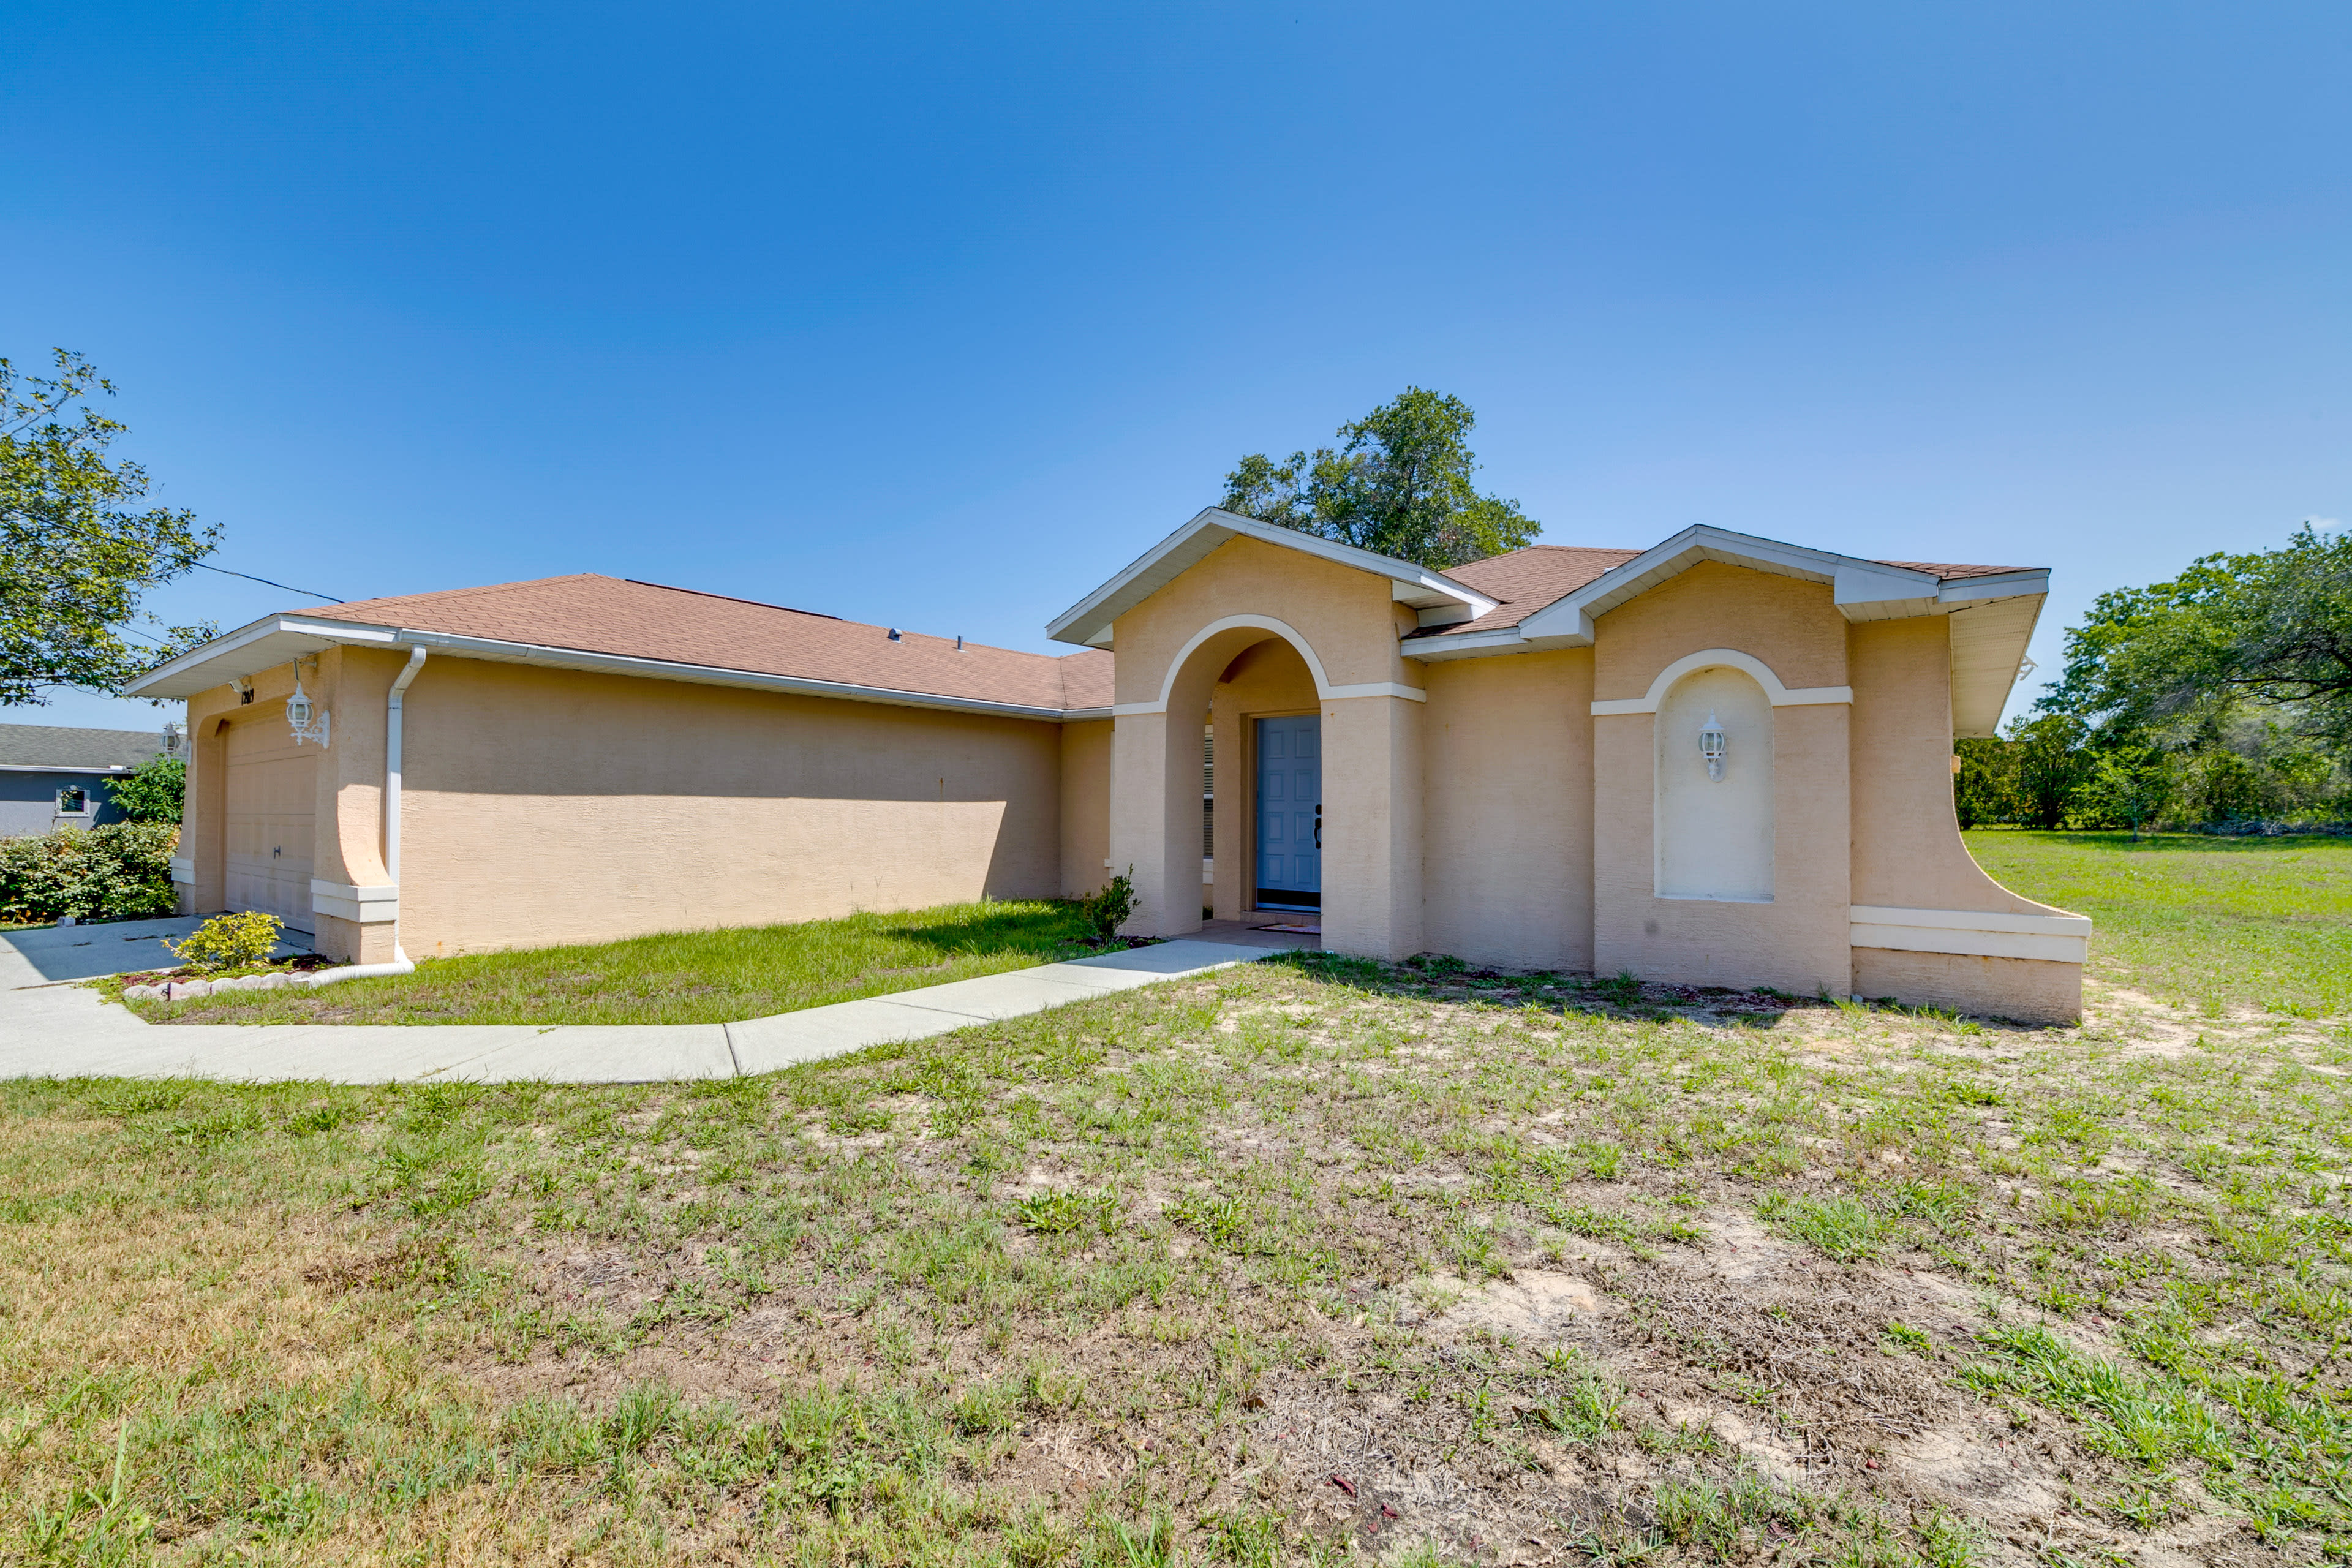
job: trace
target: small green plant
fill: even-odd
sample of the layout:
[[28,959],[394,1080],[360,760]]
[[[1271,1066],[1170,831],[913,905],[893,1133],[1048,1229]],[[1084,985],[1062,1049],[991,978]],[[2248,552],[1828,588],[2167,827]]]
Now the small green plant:
[[1906,1352],[1925,1357],[1933,1355],[1933,1342],[1929,1335],[1924,1331],[1897,1321],[1890,1321],[1883,1331],[1883,1342],[1891,1353]]
[[1595,982],[1592,988],[1609,1004],[1622,1009],[1631,1009],[1640,999],[1643,982],[1630,970],[1623,970],[1612,978]]
[[1115,875],[1100,890],[1079,900],[1079,913],[1098,941],[1108,942],[1118,935],[1119,927],[1135,912],[1136,898],[1132,876],[1134,868],[1131,864],[1125,873]]
[[262,963],[277,947],[283,924],[277,917],[256,910],[215,916],[179,942],[163,942],[163,945],[184,963],[207,973]]
[[1881,1251],[1892,1238],[1886,1221],[1855,1198],[1843,1196],[1816,1199],[1769,1193],[1758,1206],[1759,1216],[1788,1234],[1809,1242],[1837,1261],[1849,1264],[1867,1258]]
[[1107,1230],[1118,1208],[1118,1197],[1112,1193],[1085,1194],[1061,1191],[1048,1191],[1019,1198],[1014,1205],[1024,1226],[1040,1234],[1063,1234],[1090,1226]]

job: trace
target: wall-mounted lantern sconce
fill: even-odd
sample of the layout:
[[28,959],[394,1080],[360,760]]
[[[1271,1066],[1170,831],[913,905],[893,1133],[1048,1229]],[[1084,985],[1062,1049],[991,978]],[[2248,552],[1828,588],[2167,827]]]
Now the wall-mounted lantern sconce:
[[1708,775],[1711,781],[1719,782],[1725,777],[1726,734],[1717,715],[1711,710],[1706,724],[1700,733],[1699,742],[1700,751],[1707,764]]
[[287,717],[293,738],[298,746],[307,741],[317,742],[324,750],[329,744],[330,714],[318,707],[303,689],[298,667],[295,688],[287,703]]
[[162,726],[163,753],[163,757],[185,760],[185,726],[178,721],[170,721]]

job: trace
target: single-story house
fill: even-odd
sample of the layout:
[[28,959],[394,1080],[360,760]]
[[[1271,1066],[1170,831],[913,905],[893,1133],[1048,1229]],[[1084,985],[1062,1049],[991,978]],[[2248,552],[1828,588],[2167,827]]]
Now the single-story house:
[[[1022,653],[652,584],[588,574],[388,598],[266,617],[162,666],[131,692],[187,699],[193,763],[178,877],[185,910],[268,909],[334,956],[357,963],[907,908],[977,897],[1079,896],[1130,866],[1140,900],[1129,930],[1168,936],[1279,910],[1318,923],[1326,948],[1395,960],[1431,950],[1481,963],[1901,1000],[2040,1020],[2076,1016],[2089,921],[2009,892],[1979,869],[1959,838],[1952,805],[1953,737],[1993,732],[2048,589],[2044,569],[1860,559],[1700,525],[1646,550],[1533,547],[1442,573],[1213,509],[1198,514],[1049,625],[1066,656]],[[1214,800],[1213,853],[1205,864],[1196,787]]]
[[62,828],[82,828],[121,820],[121,812],[113,805],[109,786],[178,742],[178,735],[163,731],[134,731],[23,724],[0,724],[0,837],[43,835]]

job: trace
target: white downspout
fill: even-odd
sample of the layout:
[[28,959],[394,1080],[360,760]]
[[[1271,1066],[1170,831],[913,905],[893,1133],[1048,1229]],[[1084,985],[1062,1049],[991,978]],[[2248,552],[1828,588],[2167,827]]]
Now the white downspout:
[[383,856],[387,876],[394,889],[394,956],[390,963],[347,965],[315,972],[306,977],[309,984],[320,984],[350,979],[409,974],[415,969],[400,943],[397,903],[402,885],[400,858],[403,724],[404,694],[427,658],[427,647],[412,644],[407,663],[396,676],[389,691],[386,714],[385,779],[382,800],[382,823]]

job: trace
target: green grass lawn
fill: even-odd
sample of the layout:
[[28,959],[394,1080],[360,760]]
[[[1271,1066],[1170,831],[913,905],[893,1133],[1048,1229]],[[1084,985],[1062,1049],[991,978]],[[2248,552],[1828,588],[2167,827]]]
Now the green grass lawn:
[[2095,976],[2211,1014],[2241,1006],[2306,1018],[2352,1014],[2352,837],[2229,838],[2153,834],[2137,841],[2127,833],[2077,833],[1990,829],[1967,834],[1968,846],[1986,870],[2014,891],[2094,918],[2091,968]]
[[1073,904],[1034,901],[991,901],[765,927],[658,934],[623,942],[425,960],[411,976],[349,981],[315,990],[307,987],[132,1005],[153,1021],[187,1023],[530,1024],[539,1025],[691,1024],[735,1021],[969,978],[1084,954],[1074,943],[1084,931]]

